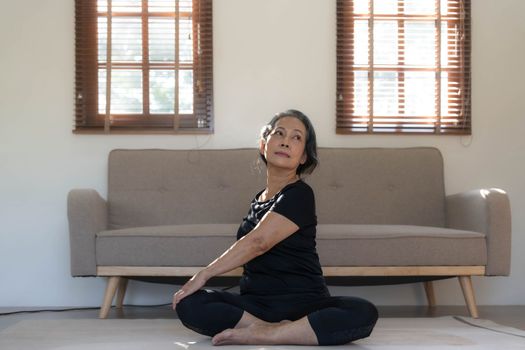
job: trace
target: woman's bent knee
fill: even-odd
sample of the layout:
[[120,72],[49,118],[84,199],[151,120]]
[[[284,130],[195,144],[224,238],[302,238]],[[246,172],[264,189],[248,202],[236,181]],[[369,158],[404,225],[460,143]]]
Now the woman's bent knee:
[[180,300],[176,306],[176,311],[180,319],[184,318],[189,317],[205,303],[206,296],[207,292],[200,290]]
[[370,325],[374,326],[378,319],[378,311],[375,305],[370,302],[366,300],[362,299],[363,300],[362,305],[362,309],[361,311],[362,315],[367,316],[362,318],[365,326]]
[[369,325],[373,325],[377,322],[378,316],[378,311],[375,305],[365,299],[356,297],[341,297],[341,301],[340,307],[346,310],[349,315],[357,315],[357,319],[360,325],[365,326]]
[[348,324],[348,328],[346,334],[342,334],[342,338],[338,340],[343,344],[354,341],[360,339],[364,338],[369,337],[373,330],[375,326],[378,319],[378,311],[375,305],[368,301],[364,299],[360,299],[359,305],[357,308],[358,317],[357,315],[358,322],[354,323]]
[[201,334],[208,335],[212,335],[204,328],[206,316],[204,309],[209,293],[203,290],[199,290],[193,294],[186,297],[179,301],[176,307],[177,314],[183,325],[192,330]]
[[232,304],[232,300],[228,301],[229,295],[210,290],[199,290],[199,291],[181,300],[177,305],[176,310],[182,323],[188,328],[204,335],[212,336],[228,328],[233,328],[241,318],[244,310]]
[[342,345],[360,339],[368,337],[372,332],[378,318],[378,312],[376,307],[371,303],[366,300],[359,298],[340,298],[334,306],[319,310],[309,315],[309,321],[317,336],[319,345]]

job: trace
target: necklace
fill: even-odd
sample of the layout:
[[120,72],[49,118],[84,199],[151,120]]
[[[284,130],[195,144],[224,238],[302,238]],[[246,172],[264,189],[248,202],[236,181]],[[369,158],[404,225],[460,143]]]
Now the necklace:
[[268,187],[263,191],[259,197],[258,201],[261,202],[265,202],[270,200],[276,196],[278,194],[287,186],[296,182],[300,180],[300,178],[297,174],[296,176],[281,187],[274,195],[270,197]]

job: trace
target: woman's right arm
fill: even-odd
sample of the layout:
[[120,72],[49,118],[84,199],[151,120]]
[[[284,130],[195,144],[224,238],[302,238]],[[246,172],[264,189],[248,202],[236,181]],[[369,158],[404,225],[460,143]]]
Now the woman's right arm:
[[177,303],[184,298],[192,294],[202,288],[210,278],[230,271],[242,265],[259,255],[261,250],[256,240],[250,239],[249,234],[234,243],[227,251],[225,251],[222,255],[196,274],[173,295],[173,308],[175,309]]
[[270,249],[276,244],[297,231],[300,228],[292,221],[280,214],[270,211],[263,217],[255,228],[246,235],[236,242],[226,251],[205,268],[195,275],[178,291],[174,294],[173,301],[173,308],[185,297],[192,294],[204,286],[208,280],[212,277],[223,274],[243,265],[258,256],[263,254]]

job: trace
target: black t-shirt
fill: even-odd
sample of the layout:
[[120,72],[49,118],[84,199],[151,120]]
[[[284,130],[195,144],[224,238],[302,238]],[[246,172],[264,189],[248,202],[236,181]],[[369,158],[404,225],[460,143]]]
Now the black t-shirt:
[[276,295],[302,293],[318,293],[324,295],[328,293],[316,249],[316,228],[317,220],[315,210],[315,201],[314,194],[310,186],[299,179],[297,182],[287,185],[271,199],[260,203],[257,199],[263,190],[257,194],[251,204],[249,212],[240,225],[237,235],[237,240],[251,232],[265,214],[270,211],[281,214],[296,224],[299,228],[296,232],[277,244],[264,254],[253,259],[244,265],[244,273],[240,282],[241,294],[270,295]]

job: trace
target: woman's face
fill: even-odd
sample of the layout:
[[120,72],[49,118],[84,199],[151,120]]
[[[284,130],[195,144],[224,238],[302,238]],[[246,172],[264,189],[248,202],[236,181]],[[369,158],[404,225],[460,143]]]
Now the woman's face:
[[283,117],[277,121],[274,127],[265,140],[261,140],[260,150],[267,160],[268,165],[274,166],[296,171],[300,164],[304,164],[307,160],[307,156],[305,152],[305,146],[307,133],[304,124],[298,119],[294,117]]

